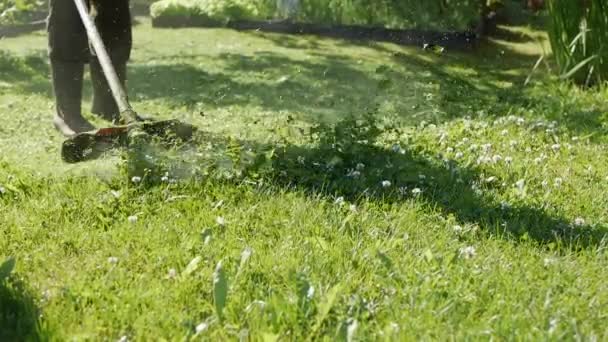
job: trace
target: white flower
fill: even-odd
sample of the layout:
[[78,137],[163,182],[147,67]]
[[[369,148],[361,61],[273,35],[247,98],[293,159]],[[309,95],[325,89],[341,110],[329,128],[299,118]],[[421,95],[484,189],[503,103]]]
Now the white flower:
[[398,144],[394,144],[392,147],[392,151],[396,153],[399,153],[401,150],[401,146]]
[[470,140],[470,139],[466,137],[462,139],[462,143],[465,144],[469,142]]
[[302,165],[306,164],[305,163],[305,157],[301,156],[298,156],[297,158],[297,162]]
[[133,176],[131,179],[132,182],[136,184],[141,182],[142,178],[138,176]]
[[586,222],[585,221],[583,218],[579,217],[576,217],[574,221],[574,225],[579,227],[584,226]]
[[562,178],[558,178],[560,177],[556,178],[555,177],[554,184],[556,187],[560,187],[561,186],[563,182]]
[[495,163],[497,163],[501,161],[502,160],[502,156],[498,155],[494,155],[492,158],[492,161]]
[[127,219],[129,223],[136,223],[138,221],[138,217],[136,215],[132,215],[127,218]]
[[172,279],[173,279],[177,276],[177,272],[176,269],[172,268],[168,270],[167,278]]
[[219,215],[216,219],[216,223],[221,226],[224,226],[225,225],[225,221],[224,217],[220,216]]
[[573,136],[571,140],[574,141],[578,141],[579,139],[579,137],[578,136],[574,136],[574,138]]
[[121,194],[121,192],[119,191],[111,190],[110,192],[112,196],[116,198],[116,199],[120,198]]
[[472,144],[471,146],[470,144],[469,151],[474,151],[478,149],[478,145],[476,144]]
[[458,152],[455,154],[455,158],[457,159],[461,159],[464,155],[462,152]]
[[415,188],[413,189],[412,190],[412,194],[417,195],[418,195],[423,192],[422,191],[420,188]]
[[488,143],[487,144],[483,144],[482,147],[483,152],[487,153],[491,150],[492,146],[492,144]]
[[169,180],[168,176],[164,175],[166,176],[161,177],[161,181],[164,182],[168,182]]
[[560,151],[558,150],[562,147],[561,146],[560,144],[553,144],[551,147],[551,149],[555,151],[555,152]]
[[109,257],[107,261],[108,261],[108,263],[112,264],[116,264],[118,262],[118,258],[116,257],[112,257],[114,256],[110,257]]
[[556,263],[557,262],[555,258],[545,258],[544,257],[543,262],[544,267],[548,267]]
[[504,162],[508,165],[512,164],[513,160],[513,158],[509,156],[507,156],[506,158],[505,156]]
[[458,233],[462,233],[464,229],[463,228],[463,227],[459,225],[455,225],[452,227],[454,232]]
[[459,253],[460,257],[462,257],[466,259],[468,259],[472,258],[476,256],[476,250],[474,246],[468,246],[459,249]]
[[356,166],[356,170],[360,171],[364,169],[365,168],[365,164],[361,163],[358,163]]
[[557,328],[559,323],[558,319],[554,319],[556,318],[552,319],[551,319],[549,323],[549,327],[548,332],[549,334],[553,334]]
[[523,179],[519,179],[521,180],[518,180],[515,184],[519,191],[522,192],[523,192],[525,184],[525,180]]
[[361,176],[361,172],[357,170],[351,170],[347,175],[347,177],[357,178]]
[[393,184],[390,181],[386,180],[385,180],[381,182],[382,187],[386,188],[391,186]]
[[307,297],[309,300],[313,298],[314,296],[315,290],[314,286],[310,285],[307,292]]
[[538,157],[534,159],[534,163],[537,164],[539,164],[543,161],[542,158]]
[[4,195],[6,192],[5,188],[1,186],[0,187],[0,195]]
[[514,140],[511,140],[509,143],[510,147],[513,148],[517,146],[518,144],[518,142]]
[[454,150],[454,148],[452,147],[447,147],[446,151],[449,153],[452,153]]
[[334,201],[334,205],[335,204],[340,206],[344,204],[344,197],[341,196],[335,199],[337,200]]
[[491,183],[497,180],[497,177],[493,176],[486,178],[485,181],[487,183]]
[[541,184],[542,187],[545,188],[548,186],[548,181],[544,180],[543,180]]
[[426,175],[422,174],[419,174],[419,179],[421,180],[425,180],[426,179]]
[[526,122],[525,121],[524,119],[520,117],[520,119],[519,117],[516,121],[516,124],[521,126],[522,125]]
[[209,326],[208,323],[204,322],[199,324],[198,324],[195,329],[197,335],[207,330]]
[[124,335],[116,342],[128,342],[128,337],[125,335]]
[[505,129],[501,131],[501,135],[504,136],[508,135],[508,133],[509,133],[507,129]]
[[504,201],[502,201],[501,204],[501,209],[503,210],[507,210],[511,208],[511,206],[508,202]]
[[357,206],[355,204],[351,204],[349,207],[349,210],[353,212],[356,212],[357,210]]

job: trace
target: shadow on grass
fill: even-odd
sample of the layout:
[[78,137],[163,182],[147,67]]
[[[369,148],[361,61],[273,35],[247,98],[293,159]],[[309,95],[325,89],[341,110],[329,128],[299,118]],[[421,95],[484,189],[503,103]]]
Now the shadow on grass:
[[13,276],[0,282],[0,341],[49,341],[53,340],[49,330],[46,328],[41,320],[41,314],[29,289],[23,281]]
[[[505,203],[498,198],[499,192],[510,191],[495,184],[502,184],[501,178],[490,184],[482,180],[493,175],[471,167],[463,166],[452,160],[446,160],[420,145],[413,144],[409,147],[385,148],[378,142],[379,136],[403,136],[404,132],[399,128],[389,123],[380,123],[375,115],[366,115],[361,117],[342,120],[336,123],[320,124],[310,130],[310,144],[279,143],[271,146],[252,141],[240,141],[210,133],[199,132],[202,150],[217,149],[218,161],[211,157],[195,158],[184,160],[186,167],[176,172],[169,170],[170,175],[191,175],[191,170],[204,170],[203,174],[235,174],[227,179],[258,179],[266,188],[282,193],[286,191],[301,191],[315,199],[322,198],[333,203],[339,196],[352,203],[368,201],[380,206],[402,203],[413,200],[421,200],[431,213],[439,213],[444,217],[453,217],[458,224],[470,224],[478,227],[485,233],[517,243],[524,242],[537,244],[543,248],[570,251],[596,247],[604,244],[608,231],[607,226],[576,226],[572,219],[561,216],[559,209],[543,203],[528,202],[520,198],[511,199],[513,203]],[[152,176],[148,185],[157,186]],[[158,169],[157,175],[164,175],[166,170]]]
[[[341,196],[355,203],[362,198],[382,203],[398,203],[416,197],[425,201],[430,208],[437,209],[445,215],[453,215],[458,222],[479,225],[485,232],[516,241],[529,240],[544,246],[551,245],[575,249],[592,247],[600,244],[608,233],[608,227],[573,227],[572,221],[543,209],[521,204],[506,205],[498,201],[492,194],[492,186],[479,181],[489,174],[482,176],[478,170],[460,166],[456,162],[439,159],[429,151],[407,148],[397,151],[380,147],[374,142],[378,134],[386,131],[386,127],[382,128],[355,120],[343,122],[321,130],[319,143],[314,148],[289,145],[279,151],[274,158],[273,178],[279,186],[303,189],[314,197],[320,194],[332,199]],[[386,189],[381,185],[386,180],[391,184]]]
[[[295,58],[264,50],[250,55],[225,53],[218,56],[182,55],[155,57],[160,63],[130,65],[128,85],[134,99],[160,99],[170,107],[185,107],[193,110],[225,107],[233,105],[255,107],[274,112],[289,111],[309,121],[339,118],[363,108],[374,99],[379,82],[388,81],[391,85],[380,94],[392,111],[412,124],[422,121],[443,121],[475,114],[482,111],[490,118],[513,114],[518,115],[533,113],[540,119],[557,121],[559,125],[577,135],[605,133],[603,116],[607,109],[605,105],[569,96],[565,87],[562,91],[553,81],[536,88],[522,86],[537,58],[517,52],[504,45],[490,41],[486,42],[473,53],[448,52],[439,57],[421,50],[404,49],[387,44],[367,44],[366,47],[385,55],[386,61],[359,63],[357,56],[334,54],[322,50],[314,38],[266,35],[277,44],[304,52],[309,58]],[[42,93],[51,96],[46,57],[42,53],[21,58],[14,57],[6,53],[0,53],[0,85],[12,87],[24,92]],[[90,98],[90,87],[85,87],[84,98]]]

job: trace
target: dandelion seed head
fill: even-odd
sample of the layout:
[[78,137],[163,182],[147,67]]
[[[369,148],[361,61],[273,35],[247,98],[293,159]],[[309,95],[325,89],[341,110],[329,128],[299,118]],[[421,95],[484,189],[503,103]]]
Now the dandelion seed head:
[[141,182],[142,178],[138,176],[133,176],[131,179],[132,183],[137,184]]
[[386,180],[385,180],[381,182],[381,186],[385,188],[387,188],[391,186],[393,184],[390,181]]

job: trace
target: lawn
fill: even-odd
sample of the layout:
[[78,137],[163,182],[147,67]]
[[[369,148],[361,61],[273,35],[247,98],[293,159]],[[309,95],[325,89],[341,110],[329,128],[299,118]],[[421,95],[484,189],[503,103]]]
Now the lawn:
[[[137,157],[157,168],[146,174],[121,152],[76,166],[62,163],[59,152],[62,139],[50,125],[53,107],[43,31],[0,41],[0,261],[14,255],[17,264],[9,280],[0,284],[0,340],[295,340],[603,340],[608,338],[608,261],[605,235],[608,231],[608,90],[583,91],[556,81],[543,64],[523,86],[546,42],[544,34],[527,27],[511,27],[503,40],[493,39],[474,52],[425,53],[421,48],[219,29],[152,29],[147,18],[138,18],[128,86],[134,109],[161,118],[179,117],[200,127],[196,145],[163,152],[153,147]],[[84,109],[90,108],[90,91],[87,87]]]

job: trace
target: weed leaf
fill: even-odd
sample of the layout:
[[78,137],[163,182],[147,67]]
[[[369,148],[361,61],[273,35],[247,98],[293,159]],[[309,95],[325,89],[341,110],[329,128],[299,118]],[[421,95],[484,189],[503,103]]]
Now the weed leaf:
[[213,294],[216,312],[217,316],[221,321],[223,318],[223,310],[226,304],[227,297],[228,291],[228,284],[225,272],[223,268],[221,260],[217,265],[215,271],[213,275]]

